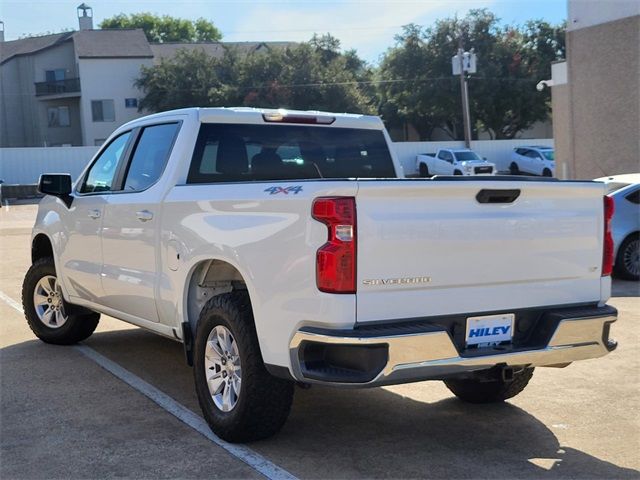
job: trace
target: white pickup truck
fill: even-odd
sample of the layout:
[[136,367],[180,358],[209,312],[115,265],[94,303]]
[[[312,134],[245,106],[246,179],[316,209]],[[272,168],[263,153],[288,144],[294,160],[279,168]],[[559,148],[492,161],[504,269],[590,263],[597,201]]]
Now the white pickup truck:
[[608,332],[618,313],[605,303],[610,296],[612,247],[609,225],[612,210],[602,182],[565,182],[542,178],[482,177],[436,177],[432,179],[404,179],[381,120],[375,117],[331,113],[214,108],[194,108],[150,115],[117,128],[74,184],[67,174],[43,174],[38,187],[43,194],[32,237],[32,264],[23,283],[23,305],[27,321],[36,335],[45,342],[68,345],[90,337],[103,313],[184,343],[186,358],[193,365],[196,390],[204,416],[216,434],[229,441],[245,441],[268,437],[278,431],[288,416],[296,383],[362,387],[441,379],[455,395],[469,402],[500,402],[523,391],[536,367],[563,367],[578,360],[604,356],[616,347]]
[[435,175],[460,175],[464,176],[479,175],[495,175],[497,171],[495,164],[488,162],[482,158],[475,152],[469,149],[455,149],[441,148],[434,154],[420,154],[416,156],[416,169],[421,177],[427,177]]

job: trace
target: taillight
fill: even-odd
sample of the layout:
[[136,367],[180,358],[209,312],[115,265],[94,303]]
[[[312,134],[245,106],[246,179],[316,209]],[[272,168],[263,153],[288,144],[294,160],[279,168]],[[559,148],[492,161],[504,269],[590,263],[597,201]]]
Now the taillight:
[[612,220],[615,208],[614,200],[608,196],[604,196],[604,228],[603,251],[602,276],[606,276],[611,275],[614,261],[614,245],[611,227],[611,220]]
[[315,200],[312,207],[312,217],[328,226],[328,241],[317,251],[316,262],[316,276],[317,286],[320,291],[331,293],[352,294],[356,293],[356,212],[355,197],[320,197]]

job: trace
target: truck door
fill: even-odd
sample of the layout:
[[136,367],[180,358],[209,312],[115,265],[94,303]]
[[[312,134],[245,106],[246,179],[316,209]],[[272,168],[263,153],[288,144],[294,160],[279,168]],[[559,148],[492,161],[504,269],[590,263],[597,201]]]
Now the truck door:
[[453,165],[454,159],[453,154],[446,150],[440,150],[437,157],[436,161],[437,165],[437,174],[442,175],[452,175],[454,171]]
[[70,295],[98,303],[103,294],[100,277],[102,262],[102,252],[100,234],[106,200],[111,196],[116,175],[127,151],[131,137],[131,132],[125,132],[114,139],[104,147],[84,176],[78,183],[69,214],[62,217],[67,234],[65,247],[60,251],[59,266],[62,272],[62,278]]
[[101,274],[104,293],[103,305],[154,323],[159,321],[155,300],[155,293],[159,280],[157,264],[157,252],[159,241],[159,221],[163,187],[158,183],[168,158],[179,127],[179,122],[174,122],[147,126],[136,130],[130,160],[120,179],[121,191],[109,197],[105,209],[102,231],[103,265]]

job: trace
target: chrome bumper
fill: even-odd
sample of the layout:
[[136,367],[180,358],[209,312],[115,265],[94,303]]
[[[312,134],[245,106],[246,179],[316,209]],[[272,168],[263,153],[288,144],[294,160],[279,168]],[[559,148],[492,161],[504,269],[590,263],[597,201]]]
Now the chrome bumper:
[[[344,335],[305,330],[297,331],[289,344],[294,377],[299,381],[356,387],[374,386],[432,379],[441,379],[463,373],[489,369],[496,366],[531,366],[536,367],[549,366],[564,367],[571,362],[604,356],[616,348],[617,344],[608,338],[610,324],[617,320],[617,312],[610,307],[607,315],[570,318],[560,320],[547,345],[542,348],[484,354],[476,350],[476,354],[460,353],[456,348],[449,333],[445,330],[408,334],[358,337],[352,335],[356,330]],[[305,342],[323,345],[340,345],[356,347],[387,345],[386,360],[374,377],[365,381],[346,381],[324,380],[304,372],[305,367],[298,353]]]

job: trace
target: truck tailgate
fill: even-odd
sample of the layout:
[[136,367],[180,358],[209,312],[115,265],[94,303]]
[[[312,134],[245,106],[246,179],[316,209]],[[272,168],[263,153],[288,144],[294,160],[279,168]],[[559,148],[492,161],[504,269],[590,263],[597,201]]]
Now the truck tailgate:
[[[601,298],[601,277],[603,230],[603,185],[598,183],[582,182],[461,180],[396,180],[360,181],[357,196],[358,264],[357,323],[397,319],[407,319],[448,314],[513,310],[531,307],[598,302]],[[489,196],[499,193],[493,199],[504,203],[480,203],[476,197],[481,190],[487,190]],[[503,190],[519,190],[519,196],[513,201],[498,198]]]

